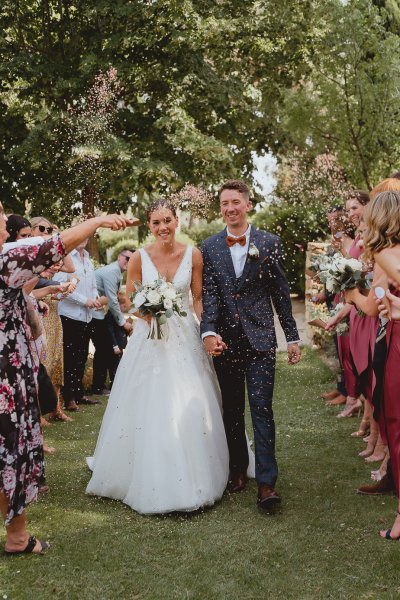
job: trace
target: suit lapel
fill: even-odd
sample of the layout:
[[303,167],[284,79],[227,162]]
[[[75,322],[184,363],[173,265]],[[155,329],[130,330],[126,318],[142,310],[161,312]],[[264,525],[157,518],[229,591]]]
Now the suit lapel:
[[[248,253],[247,254],[246,261],[244,267],[241,277],[237,281],[237,288],[240,289],[245,282],[248,275],[252,266],[254,261],[250,259]],[[252,242],[257,246],[257,231],[251,224],[249,247]]]
[[237,281],[231,254],[230,249],[226,242],[226,237],[227,233],[226,229],[221,232],[220,239],[220,250],[224,259],[228,271],[234,283]]

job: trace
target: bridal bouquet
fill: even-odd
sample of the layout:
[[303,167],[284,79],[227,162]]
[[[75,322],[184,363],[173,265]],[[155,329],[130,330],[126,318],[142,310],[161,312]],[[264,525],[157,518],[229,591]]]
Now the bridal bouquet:
[[363,263],[356,259],[343,257],[341,254],[337,253],[332,256],[326,257],[324,261],[320,263],[320,269],[317,274],[318,280],[325,285],[328,292],[333,293],[337,293],[346,289],[351,289],[356,287],[365,288],[366,284],[363,271]]
[[133,312],[139,311],[140,315],[144,317],[151,316],[150,332],[147,339],[163,339],[163,333],[162,326],[166,324],[169,318],[176,314],[182,317],[188,316],[183,309],[182,296],[177,291],[172,283],[167,282],[165,278],[160,277],[152,283],[143,284],[141,283],[135,283],[135,292],[132,293]]

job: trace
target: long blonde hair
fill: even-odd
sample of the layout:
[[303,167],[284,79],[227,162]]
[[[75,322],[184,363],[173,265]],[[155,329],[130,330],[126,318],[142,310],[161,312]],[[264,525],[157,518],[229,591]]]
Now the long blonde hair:
[[364,239],[366,259],[371,259],[375,253],[379,252],[385,248],[393,247],[395,245],[400,244],[400,191],[386,191],[377,194],[367,207],[364,216],[367,228]]
[[33,217],[30,221],[32,228],[34,228],[40,223],[43,221],[47,222],[50,227],[51,225],[51,223],[46,217],[40,216],[36,217]]

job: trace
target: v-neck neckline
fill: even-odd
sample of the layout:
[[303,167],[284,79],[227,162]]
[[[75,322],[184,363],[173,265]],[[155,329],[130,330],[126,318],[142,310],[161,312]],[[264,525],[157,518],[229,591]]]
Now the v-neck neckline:
[[[187,253],[189,246],[186,246],[186,248],[181,259],[173,277],[171,280],[165,280],[173,284],[177,275],[181,268]],[[163,277],[157,268],[153,260],[147,251],[143,248],[143,250],[149,259],[154,268],[159,276]]]

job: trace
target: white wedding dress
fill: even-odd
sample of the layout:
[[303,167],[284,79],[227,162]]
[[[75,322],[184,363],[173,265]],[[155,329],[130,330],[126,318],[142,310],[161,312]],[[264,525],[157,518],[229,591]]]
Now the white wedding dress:
[[[174,316],[168,319],[168,335],[162,340],[147,340],[149,328],[144,320],[138,319],[118,369],[102,424],[94,456],[86,460],[93,472],[86,493],[121,500],[139,513],[150,514],[178,511],[193,511],[201,507],[213,504],[221,498],[227,484],[229,468],[228,450],[221,412],[219,387],[212,364],[203,347],[199,334],[199,328],[189,308],[189,295],[192,272],[192,247],[187,247],[184,256],[173,280],[174,285],[182,295],[187,317]],[[153,282],[159,275],[146,250],[140,249],[143,282]]]

